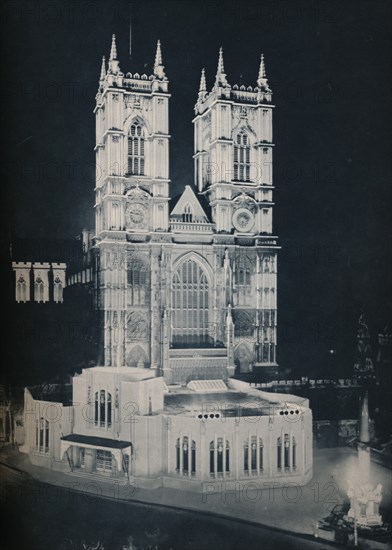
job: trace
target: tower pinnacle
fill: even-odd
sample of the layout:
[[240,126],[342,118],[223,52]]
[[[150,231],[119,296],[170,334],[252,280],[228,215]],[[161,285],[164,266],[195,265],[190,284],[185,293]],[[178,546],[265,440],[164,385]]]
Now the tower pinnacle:
[[162,65],[162,61],[161,44],[159,39],[157,42],[157,46],[155,60],[154,67],[156,67],[160,65]]
[[114,33],[112,36],[112,41],[110,54],[109,61],[109,72],[113,74],[117,74],[120,70],[119,66],[119,62],[117,58],[116,37]]
[[221,46],[219,50],[219,55],[218,64],[215,82],[215,86],[222,86],[224,87],[229,85],[227,81],[225,72],[224,71],[223,50]]
[[205,69],[203,68],[201,72],[200,86],[199,89],[198,97],[199,101],[203,101],[205,98],[207,94],[206,82],[205,73]]
[[106,65],[105,56],[103,56],[102,61],[100,77],[100,81],[103,81],[105,79],[106,71]]
[[270,89],[268,85],[268,80],[267,80],[265,67],[264,54],[262,53],[261,55],[259,71],[257,82],[257,85],[264,91],[270,91]]
[[162,79],[165,77],[164,67],[162,62],[162,58],[161,45],[160,40],[157,41],[157,46],[154,65],[154,74],[157,78]]
[[110,55],[110,61],[118,59],[117,58],[117,54],[116,41],[116,37],[114,33],[112,36],[112,41]]

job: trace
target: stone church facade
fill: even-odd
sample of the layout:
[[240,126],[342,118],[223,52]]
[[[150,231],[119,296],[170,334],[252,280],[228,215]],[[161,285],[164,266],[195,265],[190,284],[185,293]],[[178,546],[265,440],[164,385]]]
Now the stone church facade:
[[213,89],[208,93],[203,70],[195,110],[195,186],[186,185],[181,195],[170,200],[168,111],[170,96],[159,41],[152,76],[120,72],[114,36],[108,66],[103,60],[95,111],[97,134],[96,230],[91,250],[96,304],[100,319],[101,352],[98,364],[74,375],[70,385],[25,388],[25,442],[22,451],[28,453],[32,463],[76,475],[100,475],[150,488],[167,487],[201,490],[216,489],[215,481],[230,490],[246,487],[249,481],[273,481],[283,485],[308,483],[312,476],[312,415],[308,400],[294,395],[262,392],[233,377],[234,373],[276,367],[276,268],[277,240],[272,231],[272,110],[271,97],[262,57],[256,87],[229,86],[224,70],[222,50]]
[[276,279],[278,245],[272,229],[273,196],[272,173],[272,93],[267,83],[263,56],[256,85],[248,88],[230,85],[224,72],[223,53],[220,49],[217,73],[212,90],[208,92],[203,69],[193,118],[195,186],[186,185],[183,194],[173,200],[170,196],[169,150],[169,83],[162,60],[161,46],[158,42],[153,74],[149,76],[122,72],[118,61],[114,36],[108,66],[103,59],[96,104],[96,156],[97,162],[95,247],[97,279],[97,300],[102,338],[101,365],[149,368],[169,384],[183,384],[195,379],[227,379],[236,371],[245,372],[255,369],[276,367],[276,334],[277,312]]

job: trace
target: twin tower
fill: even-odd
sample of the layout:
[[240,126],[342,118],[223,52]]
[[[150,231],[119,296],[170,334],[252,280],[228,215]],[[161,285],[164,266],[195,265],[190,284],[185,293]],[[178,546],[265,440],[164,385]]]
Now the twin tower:
[[184,192],[178,197],[170,199],[169,146],[169,84],[162,58],[161,46],[158,42],[152,75],[122,72],[118,60],[115,36],[113,36],[109,60],[103,59],[96,102],[96,226],[94,244],[96,263],[96,298],[101,330],[100,364],[115,367],[133,366],[152,369],[169,383],[185,384],[194,379],[225,379],[236,371],[247,372],[261,368],[276,368],[276,266],[277,240],[272,231],[273,190],[272,181],[272,94],[267,81],[263,55],[256,86],[230,85],[225,74],[222,48],[219,52],[217,72],[212,90],[208,92],[203,69],[195,108],[194,127],[194,185],[184,185]]

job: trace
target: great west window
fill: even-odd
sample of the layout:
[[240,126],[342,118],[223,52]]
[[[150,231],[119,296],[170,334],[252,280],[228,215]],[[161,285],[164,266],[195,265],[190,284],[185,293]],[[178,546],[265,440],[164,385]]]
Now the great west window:
[[172,282],[172,318],[173,340],[173,345],[183,345],[202,346],[210,343],[209,330],[209,284],[206,272],[196,261],[190,259],[183,262],[178,268],[174,274]]

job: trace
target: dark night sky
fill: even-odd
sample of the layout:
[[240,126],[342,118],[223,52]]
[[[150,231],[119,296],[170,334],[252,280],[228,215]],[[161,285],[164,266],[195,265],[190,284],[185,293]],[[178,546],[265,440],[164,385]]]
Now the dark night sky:
[[283,246],[279,266],[280,364],[300,370],[302,364],[311,369],[327,361],[329,348],[338,349],[343,362],[350,363],[349,351],[357,317],[363,307],[368,313],[371,331],[376,334],[387,321],[390,310],[390,135],[391,109],[390,2],[381,0],[230,2],[152,1],[132,2],[133,31],[132,56],[129,60],[129,1],[14,1],[3,4],[2,72],[3,104],[3,188],[7,190],[2,205],[14,237],[73,237],[85,226],[93,226],[94,102],[102,54],[108,56],[112,32],[116,33],[121,70],[151,74],[157,39],[161,40],[171,94],[170,115],[172,197],[193,179],[193,130],[191,122],[202,67],[206,68],[208,87],[213,86],[219,46],[223,46],[226,73],[231,84],[255,85],[261,51],[265,52],[267,73],[276,105],[274,122],[276,203],[274,225]]

